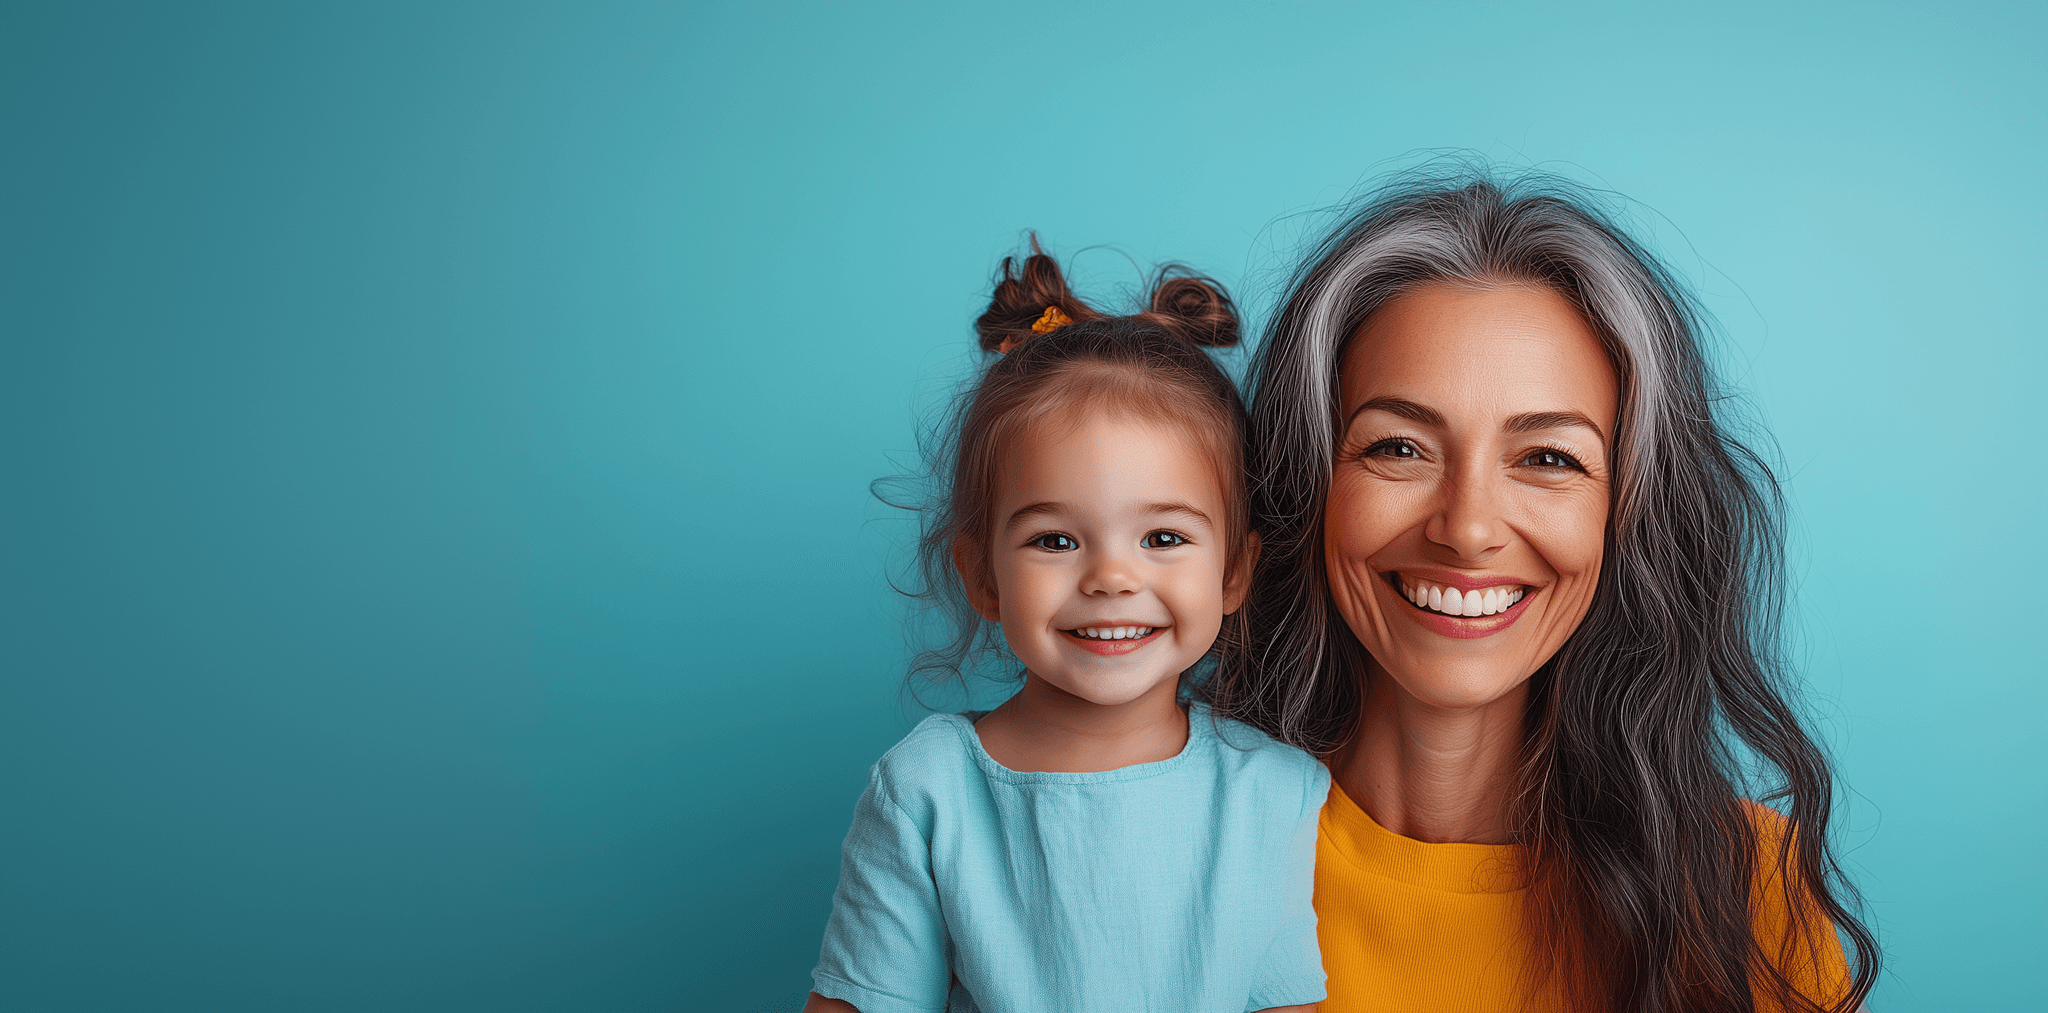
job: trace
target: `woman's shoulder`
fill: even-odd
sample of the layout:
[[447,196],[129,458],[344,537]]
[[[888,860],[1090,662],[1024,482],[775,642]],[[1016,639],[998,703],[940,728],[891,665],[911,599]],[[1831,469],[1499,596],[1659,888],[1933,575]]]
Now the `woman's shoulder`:
[[1738,801],[1744,813],[1757,833],[1770,835],[1774,838],[1781,838],[1791,821],[1786,815],[1769,805],[1750,798],[1743,798]]
[[1845,953],[1832,923],[1808,889],[1798,867],[1797,851],[1791,847],[1800,831],[1791,818],[1763,802],[1743,798],[1741,803],[1755,838],[1751,892],[1752,929],[1758,945],[1777,970],[1803,995],[1826,1003],[1846,993],[1851,984]]
[[1792,819],[1771,805],[1744,797],[1738,804],[1749,826],[1752,855],[1751,893],[1759,902],[1760,914],[1766,914],[1775,908],[1781,915],[1786,908],[1803,902],[1803,884],[1797,868],[1798,854],[1795,844],[1799,831]]
[[1759,885],[1782,877],[1781,860],[1792,861],[1791,845],[1798,835],[1798,830],[1790,817],[1768,804],[1744,797],[1739,803],[1741,809],[1748,822],[1754,847],[1755,877]]

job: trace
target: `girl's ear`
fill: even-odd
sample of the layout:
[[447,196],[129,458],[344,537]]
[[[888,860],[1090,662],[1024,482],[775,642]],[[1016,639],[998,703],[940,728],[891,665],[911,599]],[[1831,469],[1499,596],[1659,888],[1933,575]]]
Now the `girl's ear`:
[[952,561],[960,577],[970,605],[978,615],[991,622],[1000,622],[999,601],[992,582],[985,571],[985,555],[973,539],[966,535],[956,536],[952,544]]
[[1255,531],[1247,533],[1244,550],[1228,569],[1224,586],[1223,614],[1229,615],[1239,610],[1247,594],[1262,546],[1259,534]]

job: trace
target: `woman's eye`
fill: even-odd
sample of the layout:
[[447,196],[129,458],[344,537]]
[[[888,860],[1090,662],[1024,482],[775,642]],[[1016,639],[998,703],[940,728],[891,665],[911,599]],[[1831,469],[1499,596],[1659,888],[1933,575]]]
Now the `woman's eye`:
[[1583,466],[1571,456],[1555,450],[1539,450],[1531,453],[1524,458],[1522,463],[1527,466],[1543,468],[1560,468],[1583,471]]
[[1033,539],[1030,544],[1051,551],[1060,552],[1071,551],[1078,548],[1078,543],[1068,535],[1052,533],[1039,536]]
[[1366,448],[1362,456],[1369,457],[1381,457],[1402,460],[1414,460],[1420,457],[1419,449],[1411,442],[1405,439],[1389,439],[1377,442]]
[[1147,535],[1141,542],[1141,546],[1145,548],[1168,548],[1184,544],[1188,541],[1184,536],[1170,531],[1156,531]]

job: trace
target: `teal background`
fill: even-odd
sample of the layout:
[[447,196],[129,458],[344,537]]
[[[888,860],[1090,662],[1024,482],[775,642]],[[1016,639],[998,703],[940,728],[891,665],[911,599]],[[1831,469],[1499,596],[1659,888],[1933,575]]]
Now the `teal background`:
[[1640,228],[1699,288],[1726,330],[1725,362],[1777,439],[1793,507],[1799,655],[1849,790],[1845,844],[1891,956],[1876,1010],[2014,1008],[2038,1000],[2048,937],[2048,687],[2033,587],[2048,567],[2042,545],[2048,6],[2038,5],[1460,5],[6,4],[0,22],[0,1007],[23,1010],[767,1010],[802,993],[829,903],[839,840],[868,766],[918,715],[897,691],[905,651],[886,578],[912,528],[867,491],[913,457],[917,422],[971,366],[967,333],[995,261],[1033,227],[1075,261],[1087,290],[1107,297],[1152,261],[1180,258],[1219,275],[1259,314],[1314,215],[1369,177],[1443,147],[1558,171],[1638,201]]

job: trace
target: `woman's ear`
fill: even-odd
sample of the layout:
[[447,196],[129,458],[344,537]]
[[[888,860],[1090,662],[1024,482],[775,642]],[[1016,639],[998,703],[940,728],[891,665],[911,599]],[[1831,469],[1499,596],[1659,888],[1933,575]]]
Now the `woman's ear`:
[[952,562],[960,577],[970,605],[978,615],[991,622],[1000,622],[999,599],[992,582],[986,572],[986,557],[974,539],[962,534],[952,542]]
[[1248,592],[1262,546],[1259,534],[1255,531],[1247,533],[1243,550],[1228,569],[1224,586],[1223,614],[1229,615],[1239,610]]

